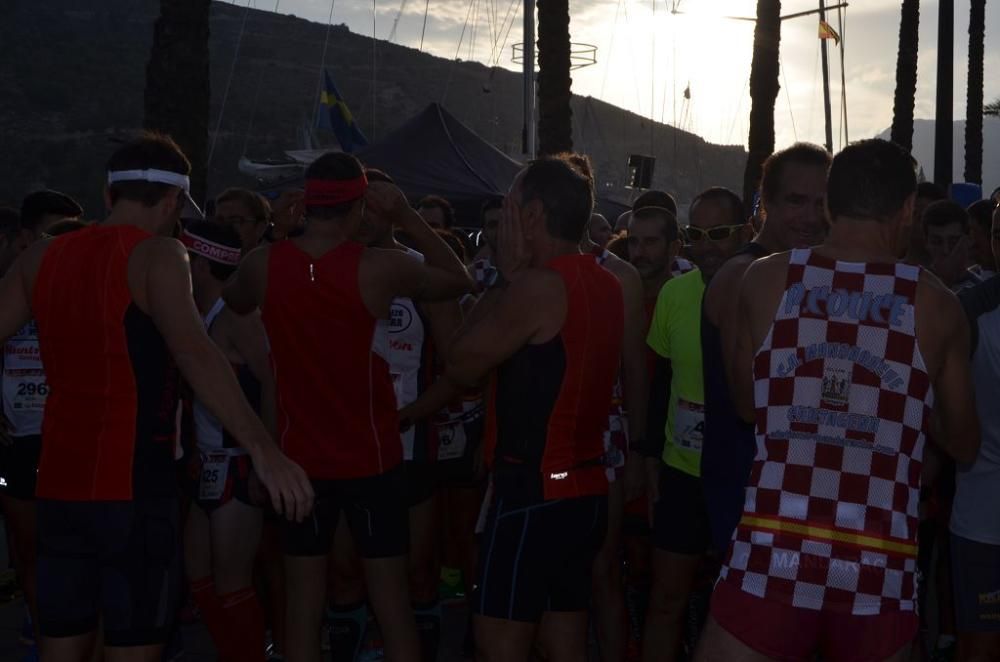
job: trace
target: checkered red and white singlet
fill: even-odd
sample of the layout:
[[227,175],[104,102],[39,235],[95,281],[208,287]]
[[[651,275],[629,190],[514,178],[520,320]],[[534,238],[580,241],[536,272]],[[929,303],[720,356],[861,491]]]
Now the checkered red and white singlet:
[[746,491],[744,514],[733,538],[720,579],[748,593],[801,608],[864,615],[915,610],[919,479],[934,393],[915,337],[914,305],[921,268],[903,264],[867,264],[834,261],[803,249],[791,253],[785,292],[770,331],[754,359],[757,453]]

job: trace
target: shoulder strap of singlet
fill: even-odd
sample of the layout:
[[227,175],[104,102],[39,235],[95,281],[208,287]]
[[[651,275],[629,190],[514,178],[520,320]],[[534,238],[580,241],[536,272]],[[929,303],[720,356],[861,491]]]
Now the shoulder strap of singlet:
[[750,242],[740,250],[737,254],[748,254],[757,259],[764,257],[770,254],[770,252],[763,245],[756,242]]
[[224,300],[220,297],[213,305],[207,314],[203,317],[204,324],[206,329],[211,329],[212,325],[225,306]]

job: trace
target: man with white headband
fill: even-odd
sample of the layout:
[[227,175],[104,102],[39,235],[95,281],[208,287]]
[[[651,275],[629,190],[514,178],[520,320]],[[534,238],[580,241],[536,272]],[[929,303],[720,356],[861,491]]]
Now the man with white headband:
[[[457,298],[473,287],[463,263],[411,207],[399,189],[386,182],[369,182],[359,161],[346,153],[328,153],[316,160],[305,173],[305,204],[307,221],[303,235],[255,249],[241,263],[235,281],[224,290],[225,302],[237,312],[248,313],[260,307],[270,343],[278,396],[278,425],[284,450],[305,468],[317,493],[316,508],[307,522],[287,524],[284,539],[288,600],[286,656],[295,662],[320,661],[320,627],[326,599],[327,560],[335,534],[352,536],[362,559],[368,596],[384,636],[386,658],[395,662],[420,661],[419,641],[407,587],[408,507],[397,404],[387,358],[392,299],[443,300]],[[354,240],[368,208],[381,217],[391,218],[424,256],[423,262],[403,251],[368,248]]]
[[[184,528],[185,569],[191,593],[222,660],[263,660],[265,646],[263,617],[252,580],[262,525],[262,511],[252,500],[250,456],[198,397],[192,402],[193,438],[185,447],[188,455],[183,483],[192,502]],[[224,283],[236,270],[241,256],[242,238],[234,226],[195,220],[186,226],[180,238],[190,256],[194,299],[210,337],[227,357],[245,395],[269,430],[274,430],[274,381],[270,366],[267,337],[259,313],[240,317],[226,307],[221,297]]]
[[111,155],[105,200],[111,212],[104,222],[65,236],[39,241],[24,252],[0,283],[0,338],[9,337],[34,316],[50,391],[43,423],[43,446],[38,473],[39,619],[43,660],[86,660],[95,644],[97,626],[103,626],[106,657],[123,661],[159,659],[178,598],[180,566],[174,451],[178,369],[207,407],[247,450],[278,511],[300,520],[312,509],[312,491],[302,470],[283,456],[246,400],[224,355],[210,340],[192,296],[185,246],[171,238],[186,205],[193,205],[187,192],[188,160],[172,140],[159,134],[146,134]]

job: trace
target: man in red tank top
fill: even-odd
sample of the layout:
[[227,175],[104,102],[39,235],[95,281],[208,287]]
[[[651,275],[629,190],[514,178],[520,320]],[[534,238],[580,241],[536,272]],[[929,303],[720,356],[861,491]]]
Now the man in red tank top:
[[480,554],[480,571],[472,599],[478,660],[528,660],[537,634],[549,660],[585,660],[591,567],[607,531],[608,480],[603,466],[604,442],[612,391],[621,360],[625,315],[621,282],[589,254],[581,254],[579,246],[592,213],[594,183],[570,158],[547,158],[533,162],[517,177],[505,201],[496,262],[500,274],[455,338],[448,359],[448,377],[462,386],[475,385],[494,369],[487,423],[486,455],[494,488]]
[[[319,636],[326,594],[327,559],[342,512],[348,528],[337,533],[352,536],[362,558],[368,594],[384,635],[389,660],[420,660],[418,638],[408,594],[406,556],[409,534],[400,431],[394,390],[386,358],[390,307],[394,297],[445,301],[470,291],[473,286],[462,262],[409,205],[397,187],[385,182],[368,182],[360,163],[348,154],[332,153],[321,157],[306,170],[305,201],[307,220],[304,235],[257,248],[247,256],[223,297],[234,311],[246,313],[260,307],[269,337],[278,398],[277,432],[284,451],[304,467],[317,493],[316,508],[304,523],[288,525],[284,535],[288,596],[286,657],[293,662],[320,660]],[[403,251],[368,248],[354,240],[367,213],[390,218],[412,239],[424,262]]]
[[312,491],[302,470],[282,455],[246,401],[227,360],[209,338],[193,300],[185,246],[171,237],[188,198],[188,160],[168,137],[150,134],[117,150],[108,162],[106,201],[111,213],[103,223],[58,238],[42,240],[26,250],[0,283],[0,338],[8,337],[34,316],[50,391],[43,424],[44,441],[38,474],[39,612],[43,659],[86,660],[94,644],[97,625],[103,625],[105,645],[117,660],[158,660],[176,605],[180,565],[174,455],[177,368],[205,404],[248,452],[278,511],[302,519],[312,506]]
[[962,463],[976,458],[979,436],[969,365],[969,329],[957,298],[930,272],[897,261],[905,229],[911,222],[917,182],[909,156],[894,143],[868,139],[849,146],[834,158],[828,177],[829,235],[821,245],[759,259],[748,268],[739,292],[740,332],[726,358],[735,405],[743,420],[756,424],[756,456],[747,486],[742,518],[733,536],[712,601],[712,617],[701,640],[700,660],[810,659],[839,660],[905,660],[917,631],[916,600],[917,509],[925,441],[933,428],[943,450]]

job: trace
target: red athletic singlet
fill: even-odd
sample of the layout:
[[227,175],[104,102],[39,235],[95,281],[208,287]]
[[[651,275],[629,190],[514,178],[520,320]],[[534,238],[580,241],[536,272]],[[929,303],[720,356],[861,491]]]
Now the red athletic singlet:
[[559,256],[545,265],[559,274],[564,283],[567,303],[566,319],[560,332],[546,343],[525,345],[497,369],[489,414],[486,455],[493,468],[497,495],[514,489],[519,497],[544,500],[604,494],[608,492],[608,480],[603,469],[604,433],[608,426],[608,410],[612,391],[620,363],[624,324],[623,294],[620,282],[589,254]]
[[270,344],[278,398],[277,408],[279,440],[287,456],[301,465],[311,479],[347,479],[378,475],[393,468],[403,459],[394,391],[386,358],[388,321],[375,319],[364,305],[359,288],[358,273],[364,246],[346,241],[315,260],[291,241],[271,244],[267,287],[262,314]]
[[49,390],[43,422],[43,443],[36,494],[40,498],[77,501],[124,500],[146,497],[164,497],[176,494],[174,466],[175,419],[177,408],[177,372],[166,345],[152,320],[133,303],[128,284],[128,259],[136,245],[152,235],[136,227],[96,225],[55,239],[46,250],[35,284],[32,303]]

